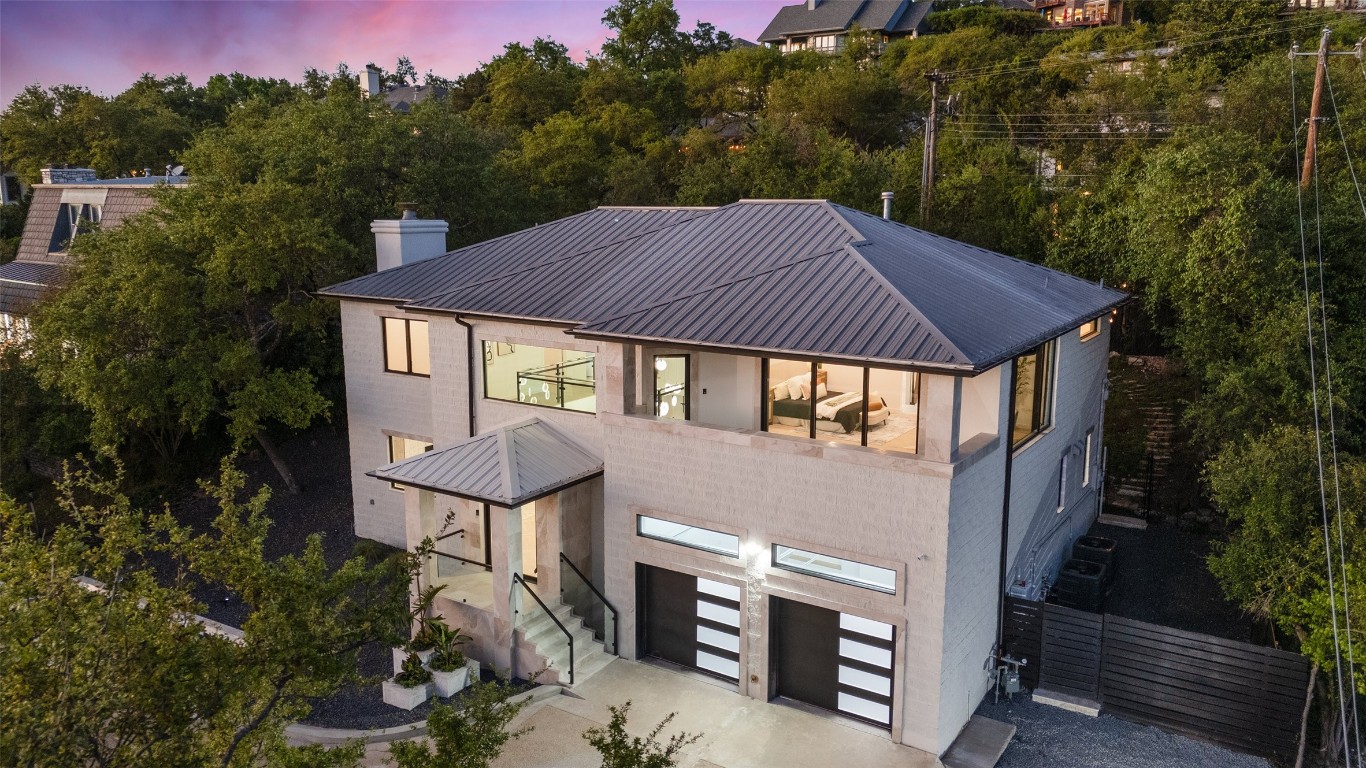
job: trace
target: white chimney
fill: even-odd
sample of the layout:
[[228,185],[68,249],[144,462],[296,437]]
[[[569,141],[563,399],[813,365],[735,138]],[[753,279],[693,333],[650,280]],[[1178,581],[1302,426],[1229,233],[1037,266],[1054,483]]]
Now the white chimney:
[[379,94],[381,90],[381,71],[373,65],[367,65],[366,70],[366,80],[365,85],[367,96],[375,96]]
[[377,272],[442,255],[447,252],[446,239],[450,224],[441,220],[422,220],[417,218],[415,207],[404,202],[405,209],[401,220],[374,220],[371,227],[376,239]]

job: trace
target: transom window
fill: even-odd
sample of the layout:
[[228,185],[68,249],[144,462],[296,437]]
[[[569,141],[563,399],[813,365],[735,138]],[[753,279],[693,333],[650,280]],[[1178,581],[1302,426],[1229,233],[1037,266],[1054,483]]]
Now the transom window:
[[1015,392],[1015,405],[1011,421],[1012,446],[1017,448],[1051,426],[1053,377],[1054,344],[1051,340],[1016,358],[1014,362],[1016,379]]
[[427,321],[398,318],[383,318],[383,329],[385,352],[385,371],[425,376],[430,376],[430,366],[428,325]]
[[1094,337],[1098,335],[1100,331],[1100,318],[1096,318],[1089,322],[1080,326],[1079,333],[1080,339],[1084,341]]
[[773,544],[773,563],[774,567],[895,595],[896,587],[896,574],[894,570],[778,544]]
[[596,414],[595,355],[591,352],[485,340],[482,347],[484,362],[484,394],[486,398]]
[[733,557],[739,557],[739,536],[709,529],[677,523],[644,515],[637,515],[637,534],[643,537],[664,541],[683,546]]

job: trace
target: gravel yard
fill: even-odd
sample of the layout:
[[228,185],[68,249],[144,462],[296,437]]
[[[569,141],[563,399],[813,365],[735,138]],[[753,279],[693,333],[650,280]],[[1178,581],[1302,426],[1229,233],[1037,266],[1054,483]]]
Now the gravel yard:
[[1015,701],[993,704],[990,695],[977,710],[979,715],[1016,725],[1018,731],[995,768],[1271,768],[1271,763],[1261,758],[1232,751],[1213,744],[1105,715],[1095,718],[1054,707],[1032,702],[1027,695],[1017,695]]

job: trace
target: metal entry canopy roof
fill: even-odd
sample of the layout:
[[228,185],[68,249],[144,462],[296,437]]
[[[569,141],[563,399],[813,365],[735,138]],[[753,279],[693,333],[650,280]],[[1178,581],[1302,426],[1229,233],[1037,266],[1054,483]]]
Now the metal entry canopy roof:
[[513,508],[602,474],[604,461],[599,454],[560,428],[537,417],[492,429],[448,446],[381,467],[366,474],[376,478],[462,498]]

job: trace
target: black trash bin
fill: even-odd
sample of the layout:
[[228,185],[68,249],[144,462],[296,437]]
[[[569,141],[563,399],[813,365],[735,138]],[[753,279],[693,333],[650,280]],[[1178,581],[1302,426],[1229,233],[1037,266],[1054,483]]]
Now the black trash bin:
[[1067,607],[1092,612],[1101,612],[1103,608],[1107,580],[1108,568],[1103,564],[1074,558],[1066,561],[1060,570],[1052,592],[1058,604]]

